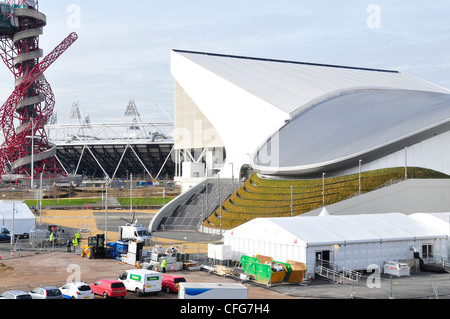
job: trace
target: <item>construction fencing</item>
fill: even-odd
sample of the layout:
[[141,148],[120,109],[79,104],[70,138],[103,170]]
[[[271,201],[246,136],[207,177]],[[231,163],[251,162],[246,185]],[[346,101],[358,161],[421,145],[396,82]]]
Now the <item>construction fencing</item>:
[[312,298],[322,298],[367,299],[450,299],[450,274],[442,274],[430,275],[430,273],[423,273],[405,277],[398,277],[386,275],[381,275],[381,277],[371,277],[364,274],[359,281],[351,284],[334,284],[326,285],[326,290],[320,292],[316,290],[313,284],[305,287],[304,292],[300,295],[305,296],[303,293],[311,292],[307,295]]

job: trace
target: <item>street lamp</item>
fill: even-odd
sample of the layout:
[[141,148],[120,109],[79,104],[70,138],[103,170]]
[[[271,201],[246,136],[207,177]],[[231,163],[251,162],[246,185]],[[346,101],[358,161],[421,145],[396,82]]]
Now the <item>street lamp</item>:
[[132,183],[133,185],[133,175],[134,174],[130,173],[130,216],[132,216],[132,207],[133,197],[132,193],[133,189]]
[[42,212],[42,199],[43,195],[42,190],[42,180],[43,174],[41,171],[40,178],[40,186],[39,190],[40,204],[39,208],[40,216],[39,223],[41,226]]
[[325,208],[325,177],[326,173],[323,173],[322,176],[322,193],[323,205]]
[[106,195],[105,210],[105,224],[104,228],[105,232],[105,243],[107,243],[107,231],[108,223],[107,225],[108,217],[108,191],[109,185],[111,181],[108,175],[106,175],[105,178]]
[[361,168],[362,160],[359,160],[359,194],[361,194]]
[[231,165],[232,181],[232,192],[236,191],[235,190],[234,181],[234,164],[232,163],[228,163]]
[[15,244],[15,211],[16,211],[15,207],[15,203],[13,201],[12,218],[12,232],[10,240],[10,244],[13,245]]
[[31,151],[31,169],[30,173],[31,175],[31,179],[30,188],[33,189],[34,187],[34,140],[35,138],[39,138],[39,136],[35,136],[34,133],[34,121],[35,120],[31,119],[32,123],[32,127],[31,136],[26,136],[26,138],[30,138],[32,142]]
[[293,217],[293,187],[291,184],[290,188],[291,194],[291,206],[290,204],[291,210],[291,217]]

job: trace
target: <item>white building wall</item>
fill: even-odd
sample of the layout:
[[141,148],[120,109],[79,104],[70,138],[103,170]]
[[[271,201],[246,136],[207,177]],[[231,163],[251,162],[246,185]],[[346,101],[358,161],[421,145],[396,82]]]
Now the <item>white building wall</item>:
[[[405,149],[402,149],[369,163],[362,163],[361,168],[361,172],[377,170],[385,168],[404,167],[406,165],[409,167],[420,167],[435,170],[450,175],[450,132],[445,132],[416,144],[412,145]],[[359,173],[359,162],[355,162],[355,167],[333,173],[333,175],[345,175]]]

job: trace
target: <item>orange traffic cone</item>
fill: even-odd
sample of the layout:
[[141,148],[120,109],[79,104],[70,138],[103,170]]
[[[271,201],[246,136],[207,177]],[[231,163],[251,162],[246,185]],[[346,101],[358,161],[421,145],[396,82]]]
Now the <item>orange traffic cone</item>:
[[0,252],[0,261],[2,257],[1,254],[1,250]]
[[11,257],[13,257],[13,250],[11,250]]
[[172,263],[171,271],[174,272],[174,268]]
[[157,266],[157,264],[155,264],[155,271],[158,271]]

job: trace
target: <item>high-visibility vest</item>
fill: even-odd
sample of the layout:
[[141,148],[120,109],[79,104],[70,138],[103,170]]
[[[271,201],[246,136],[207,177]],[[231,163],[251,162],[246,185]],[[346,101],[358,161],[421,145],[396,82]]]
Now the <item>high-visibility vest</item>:
[[77,238],[74,238],[72,241],[72,242],[75,248],[78,244],[78,242]]
[[50,239],[49,237],[50,241],[52,241],[54,240],[54,235],[52,232],[50,235]]

